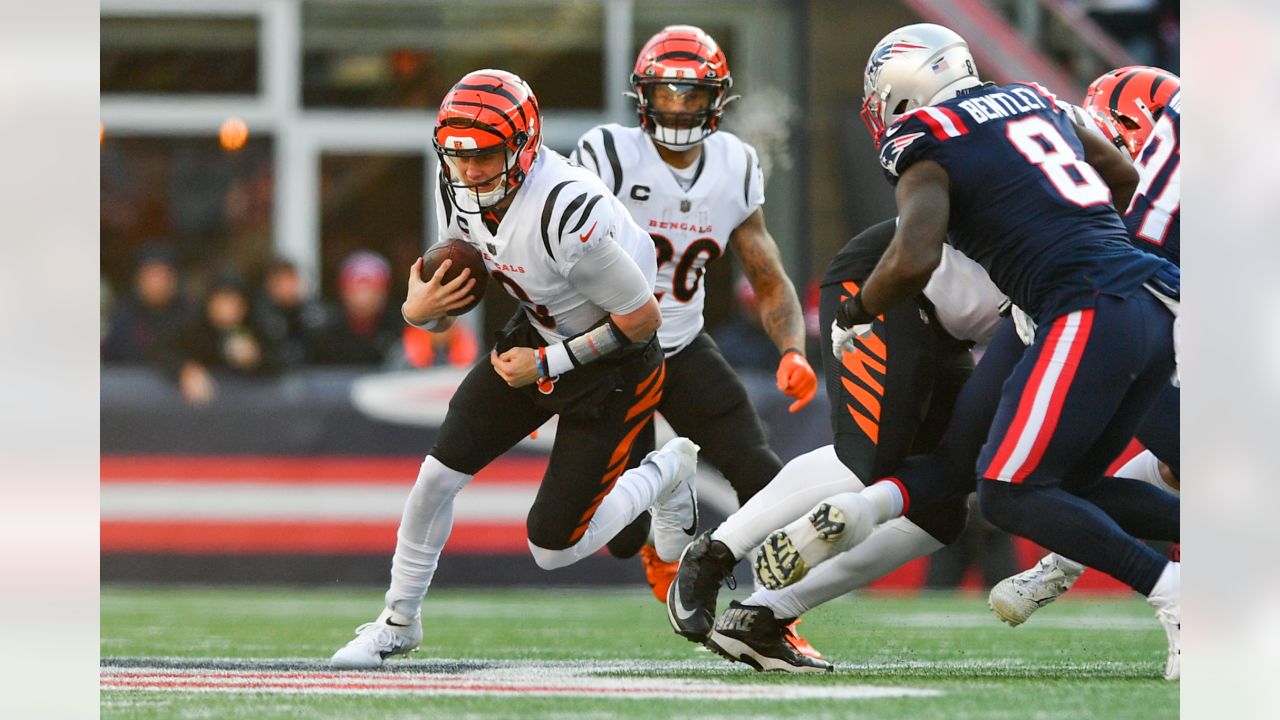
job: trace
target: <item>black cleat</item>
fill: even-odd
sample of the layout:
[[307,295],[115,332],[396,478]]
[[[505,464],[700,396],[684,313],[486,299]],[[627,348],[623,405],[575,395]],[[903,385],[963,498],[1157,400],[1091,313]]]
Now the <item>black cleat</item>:
[[734,600],[716,622],[706,646],[729,660],[745,663],[758,671],[811,672],[833,672],[833,663],[803,655],[792,643],[792,633],[789,627],[795,618],[777,619],[769,608],[743,605]]
[[715,620],[716,604],[720,584],[727,579],[731,588],[737,586],[732,574],[736,562],[727,546],[720,542],[712,540],[709,532],[703,534],[685,548],[681,556],[675,578],[668,591],[666,607],[669,621],[676,633],[693,642],[704,643],[711,632]]

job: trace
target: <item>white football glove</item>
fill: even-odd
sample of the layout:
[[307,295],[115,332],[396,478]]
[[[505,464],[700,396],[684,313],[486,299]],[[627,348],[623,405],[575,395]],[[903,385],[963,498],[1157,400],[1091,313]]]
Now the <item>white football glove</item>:
[[855,325],[847,329],[839,327],[838,321],[833,320],[831,327],[832,353],[837,360],[842,360],[844,352],[851,352],[855,350],[853,343],[854,337],[863,337],[870,333],[873,323]]
[[1015,323],[1015,328],[1019,337],[1025,345],[1029,346],[1034,343],[1037,326],[1034,320],[1018,306],[1014,305],[1011,309],[1011,315]]

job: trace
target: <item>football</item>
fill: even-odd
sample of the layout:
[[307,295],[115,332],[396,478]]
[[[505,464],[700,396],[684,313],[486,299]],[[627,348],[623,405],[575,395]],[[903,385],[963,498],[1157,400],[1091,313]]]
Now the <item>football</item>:
[[448,312],[449,316],[459,316],[473,309],[480,301],[484,294],[489,277],[484,261],[479,251],[465,240],[453,239],[438,243],[429,248],[423,256],[423,263],[421,274],[424,281],[428,281],[446,259],[453,260],[443,277],[443,282],[450,282],[467,267],[471,270],[470,276],[476,280],[471,292],[470,300],[464,307]]

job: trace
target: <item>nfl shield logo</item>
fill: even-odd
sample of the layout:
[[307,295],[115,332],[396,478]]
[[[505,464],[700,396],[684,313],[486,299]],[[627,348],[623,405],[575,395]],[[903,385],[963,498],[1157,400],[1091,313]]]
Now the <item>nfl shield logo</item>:
[[680,204],[680,209],[682,213],[688,213],[691,207],[691,202],[687,199],[683,199]]
[[496,255],[496,245],[492,243],[486,243],[486,247],[491,255]]

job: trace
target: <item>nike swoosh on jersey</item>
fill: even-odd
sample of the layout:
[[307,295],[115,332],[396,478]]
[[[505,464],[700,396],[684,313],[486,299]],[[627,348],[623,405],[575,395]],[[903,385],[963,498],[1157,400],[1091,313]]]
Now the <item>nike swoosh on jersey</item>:
[[583,243],[587,242],[593,233],[598,223],[593,223],[592,227],[584,234],[579,235],[579,240]]

